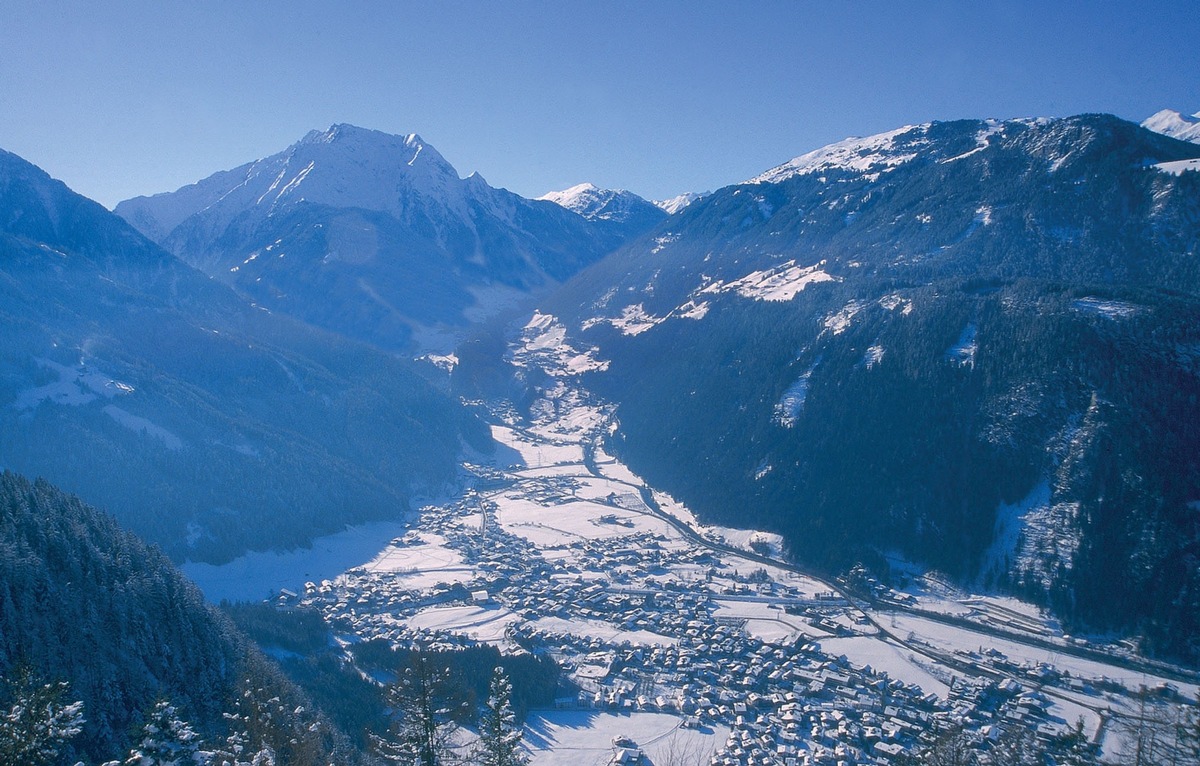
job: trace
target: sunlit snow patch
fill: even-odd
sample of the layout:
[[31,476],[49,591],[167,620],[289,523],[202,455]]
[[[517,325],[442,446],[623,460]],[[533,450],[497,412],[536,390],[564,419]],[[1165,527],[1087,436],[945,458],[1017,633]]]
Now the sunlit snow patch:
[[835,335],[840,334],[850,327],[853,317],[867,305],[863,301],[852,300],[845,305],[842,309],[837,312],[826,317],[823,323],[824,329]]
[[862,360],[862,365],[868,370],[880,363],[886,351],[882,345],[876,343],[867,349]]
[[789,301],[811,284],[838,280],[822,269],[826,261],[807,267],[798,266],[795,261],[791,260],[777,267],[753,272],[737,280],[727,283],[720,281],[713,282],[699,290],[700,294],[719,294],[732,291],[742,297],[758,300],[784,302]]
[[1122,301],[1108,300],[1092,297],[1086,297],[1074,301],[1071,306],[1077,310],[1102,316],[1111,320],[1116,320],[1135,316],[1143,310],[1140,306]]
[[806,401],[811,376],[816,366],[816,362],[792,383],[775,406],[775,422],[789,429],[795,425]]
[[1003,131],[1004,127],[1004,123],[998,120],[993,119],[985,120],[985,127],[976,134],[976,146],[972,149],[962,154],[953,157],[940,160],[939,163],[944,164],[960,160],[975,154],[987,148],[991,136]]
[[1200,158],[1196,158],[1155,164],[1153,167],[1158,170],[1175,175],[1180,175],[1187,171],[1200,172]]
[[624,335],[635,336],[644,332],[664,321],[665,317],[656,317],[646,313],[643,304],[638,303],[624,307],[620,317],[606,320],[614,327],[620,330]]
[[956,344],[947,351],[945,356],[949,360],[965,366],[973,367],[977,348],[977,326],[973,323],[969,323],[964,328]]

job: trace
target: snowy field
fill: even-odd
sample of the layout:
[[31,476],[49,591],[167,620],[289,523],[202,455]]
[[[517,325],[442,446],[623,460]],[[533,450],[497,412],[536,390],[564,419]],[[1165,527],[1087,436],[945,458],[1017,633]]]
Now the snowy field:
[[478,574],[477,570],[466,563],[457,551],[447,546],[445,538],[437,534],[423,533],[415,536],[419,543],[387,547],[362,567],[368,571],[380,573],[392,573],[406,587],[412,589],[428,589],[440,583],[452,584],[468,582]]
[[251,552],[223,565],[189,562],[181,564],[182,571],[200,587],[209,601],[216,603],[222,601],[263,600],[285,588],[297,592],[301,591],[305,582],[331,579],[351,568],[371,560],[394,538],[404,533],[408,528],[403,522],[376,522],[350,528],[345,531],[314,540],[311,548],[282,553],[272,552]]
[[821,650],[834,657],[845,656],[856,667],[869,666],[877,672],[887,673],[889,677],[919,686],[924,691],[946,698],[951,689],[943,679],[946,675],[945,670],[936,675],[931,670],[932,662],[884,639],[861,636],[838,638],[825,638],[818,641]]
[[520,618],[503,608],[495,605],[487,606],[445,606],[423,609],[404,621],[411,627],[432,630],[443,630],[468,636],[479,642],[497,644],[505,641],[505,629]]
[[531,754],[531,766],[606,766],[613,754],[612,742],[615,737],[628,737],[641,747],[652,763],[707,764],[711,755],[727,738],[729,730],[723,726],[688,729],[680,727],[682,719],[669,714],[647,713],[618,714],[593,711],[546,711],[531,713],[526,721],[524,740]]
[[653,646],[673,646],[678,644],[677,639],[664,636],[645,630],[630,631],[621,629],[608,623],[593,620],[569,619],[554,617],[542,617],[531,621],[530,624],[539,630],[551,634],[558,633],[598,639],[616,644],[627,642],[634,645]]

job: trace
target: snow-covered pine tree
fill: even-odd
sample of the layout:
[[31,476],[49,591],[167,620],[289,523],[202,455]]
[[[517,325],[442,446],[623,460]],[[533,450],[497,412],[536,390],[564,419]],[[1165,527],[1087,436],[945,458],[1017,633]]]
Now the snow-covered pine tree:
[[529,758],[521,749],[522,731],[511,705],[512,685],[501,667],[496,667],[493,672],[487,702],[480,723],[480,738],[475,757],[478,766],[527,766]]
[[458,728],[450,715],[445,694],[448,683],[448,674],[444,668],[439,668],[422,652],[412,654],[410,667],[406,668],[398,682],[388,688],[387,696],[393,721],[388,737],[372,737],[372,745],[377,755],[387,762],[400,763],[406,766],[446,766],[457,759],[451,747],[452,739]]
[[52,763],[70,740],[80,733],[84,722],[82,701],[67,702],[69,687],[66,682],[44,683],[28,667],[19,667],[7,683],[10,706],[0,714],[0,763],[33,766]]
[[189,723],[180,717],[177,710],[169,701],[160,700],[154,705],[148,720],[142,730],[141,738],[125,760],[125,766],[195,766],[208,763],[207,754],[200,750],[202,742]]

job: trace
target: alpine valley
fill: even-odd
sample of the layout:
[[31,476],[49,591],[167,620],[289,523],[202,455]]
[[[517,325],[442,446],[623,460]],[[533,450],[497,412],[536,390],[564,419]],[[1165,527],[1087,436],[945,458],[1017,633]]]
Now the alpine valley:
[[[1195,118],[1165,109],[1139,125],[1108,115],[925,123],[827,145],[724,189],[657,202],[586,183],[531,200],[459,172],[422,138],[336,124],[268,157],[106,211],[19,157],[0,151],[0,761],[22,763],[229,764],[408,763],[738,765],[1200,763],[1200,142]],[[370,551],[325,577],[320,560],[328,540],[359,533]],[[244,600],[211,607],[173,565],[182,563],[211,600]]]

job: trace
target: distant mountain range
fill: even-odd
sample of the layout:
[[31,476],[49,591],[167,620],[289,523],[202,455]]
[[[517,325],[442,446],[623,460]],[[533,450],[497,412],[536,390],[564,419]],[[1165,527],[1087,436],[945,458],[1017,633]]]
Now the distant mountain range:
[[449,351],[465,328],[559,282],[658,221],[659,214],[648,203],[620,222],[609,216],[584,217],[564,207],[491,187],[477,173],[464,178],[431,146],[415,134],[400,136],[337,124],[326,131],[314,131],[280,153],[207,178],[177,191],[124,201],[114,209],[141,232],[193,266],[231,286],[261,306],[390,350]]
[[[886,575],[889,556],[918,561],[978,587],[998,587],[1050,604],[1078,630],[1119,628],[1144,633],[1151,651],[1200,658],[1200,573],[1188,563],[1200,556],[1200,534],[1192,520],[1200,501],[1200,301],[1200,173],[1188,171],[1200,148],[1103,114],[1069,118],[929,123],[826,146],[693,203],[654,230],[580,273],[537,306],[564,322],[568,343],[594,351],[582,384],[618,405],[613,447],[648,481],[682,498],[709,520],[781,531],[797,558],[834,574],[861,560]],[[460,383],[478,384],[490,362],[473,356],[456,372]],[[533,386],[523,400],[537,405],[539,380],[521,369],[514,378]]]
[[613,235],[623,240],[628,240],[652,228],[666,218],[667,212],[656,205],[629,191],[601,189],[589,183],[584,183],[562,191],[548,193],[537,199],[553,202],[611,231]]
[[1200,143],[1200,112],[1190,116],[1184,115],[1177,111],[1168,109],[1164,109],[1142,122],[1142,126],[1150,130],[1182,140]]

